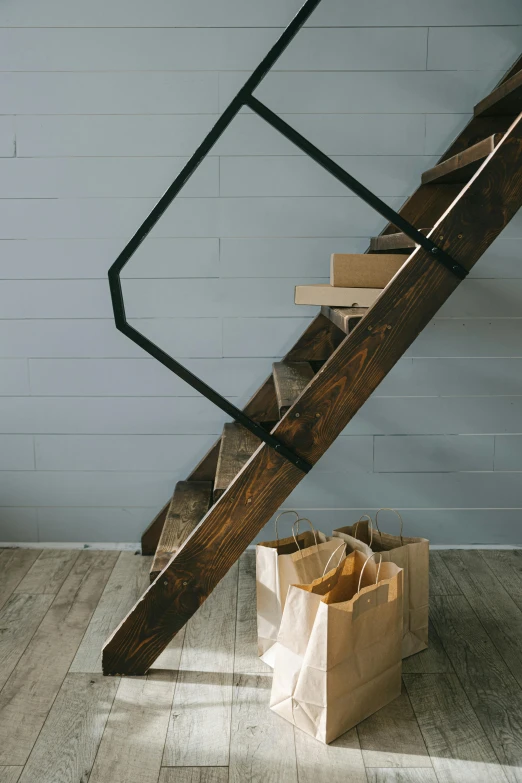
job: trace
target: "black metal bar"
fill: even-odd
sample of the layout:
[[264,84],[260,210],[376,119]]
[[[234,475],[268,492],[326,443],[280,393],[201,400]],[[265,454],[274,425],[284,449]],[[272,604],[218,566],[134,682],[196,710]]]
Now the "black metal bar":
[[248,106],[267,122],[340,181],[385,218],[435,257],[441,263],[461,279],[465,278],[469,271],[438,246],[430,238],[425,236],[410,223],[325,154],[271,110],[252,95],[246,101]]

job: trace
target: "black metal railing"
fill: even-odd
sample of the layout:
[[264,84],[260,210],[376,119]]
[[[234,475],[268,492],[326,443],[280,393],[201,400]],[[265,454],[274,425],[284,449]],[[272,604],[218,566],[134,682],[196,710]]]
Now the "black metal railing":
[[311,465],[250,417],[129,324],[126,318],[120,275],[124,267],[241,109],[246,105],[261,117],[395,226],[430,253],[440,262],[460,278],[465,278],[467,270],[373,193],[262,103],[254,97],[253,93],[322,0],[307,0],[266,56],[247,80],[177,177],[161,198],[110,268],[108,274],[116,328],[200,393],[299,468],[306,473],[311,469]]

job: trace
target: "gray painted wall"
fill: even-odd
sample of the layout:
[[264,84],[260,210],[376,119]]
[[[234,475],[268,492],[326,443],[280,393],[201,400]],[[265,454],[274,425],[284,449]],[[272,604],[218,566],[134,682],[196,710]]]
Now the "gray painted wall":
[[[118,334],[113,327],[105,270],[299,5],[299,0],[131,0],[4,0],[0,12],[0,541],[133,541],[220,431],[224,416]],[[522,218],[518,217],[475,269],[288,502],[326,528],[354,520],[360,512],[391,505],[403,509],[408,532],[427,535],[436,543],[522,544]],[[362,251],[384,222],[251,113],[245,112],[235,122],[129,266],[124,285],[129,314],[142,330],[240,405],[244,402],[312,317],[315,310],[292,305],[294,283],[326,280],[330,252]],[[491,88],[522,49],[522,6],[518,0],[366,0],[326,0],[258,92],[260,98],[397,208],[468,118],[473,105]]]

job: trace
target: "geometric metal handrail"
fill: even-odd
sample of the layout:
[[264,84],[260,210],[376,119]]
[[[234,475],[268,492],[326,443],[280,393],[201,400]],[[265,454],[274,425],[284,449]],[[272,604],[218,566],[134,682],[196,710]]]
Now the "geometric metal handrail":
[[467,274],[467,270],[385,203],[273,112],[254,97],[252,94],[322,0],[307,0],[266,56],[247,80],[177,177],[127,244],[109,270],[108,275],[116,328],[161,363],[305,473],[312,467],[309,463],[193,373],[156,345],[127,322],[120,276],[124,267],[241,109],[246,105],[265,120],[394,225],[429,252],[457,276],[463,279]]

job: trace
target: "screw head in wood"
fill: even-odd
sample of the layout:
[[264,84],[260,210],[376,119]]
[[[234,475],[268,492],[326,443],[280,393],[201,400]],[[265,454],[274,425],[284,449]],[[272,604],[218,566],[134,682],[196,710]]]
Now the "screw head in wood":
[[368,331],[372,331],[372,326],[368,326],[367,329]]
[[461,239],[463,238],[463,234],[458,234],[458,238]]
[[252,501],[252,499],[250,498],[247,499],[247,504],[250,504]]
[[183,583],[183,586],[187,586],[188,584],[187,580],[186,582],[185,580]]
[[299,418],[300,417],[300,413],[298,412],[295,413],[295,418]]
[[320,418],[321,414],[320,413],[316,413],[315,416],[316,418]]
[[166,580],[163,582],[164,586],[168,586],[168,581]]

